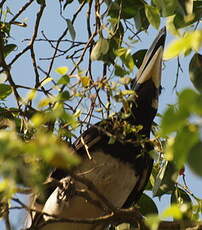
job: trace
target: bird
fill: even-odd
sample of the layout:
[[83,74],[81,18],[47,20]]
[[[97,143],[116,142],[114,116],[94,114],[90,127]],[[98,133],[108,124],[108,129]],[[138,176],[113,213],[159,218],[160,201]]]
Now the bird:
[[[142,63],[134,79],[131,84],[131,89],[135,93],[127,99],[127,105],[114,115],[95,124],[82,133],[72,145],[73,150],[81,157],[82,161],[71,173],[66,170],[58,169],[53,170],[50,176],[51,180],[60,182],[47,188],[46,200],[42,205],[42,214],[33,216],[29,222],[30,228],[25,229],[60,230],[104,230],[106,226],[103,224],[91,224],[63,222],[52,223],[41,225],[43,228],[35,227],[46,221],[54,220],[54,217],[79,219],[94,218],[104,215],[107,211],[100,201],[100,197],[92,191],[81,181],[77,181],[73,175],[91,182],[100,193],[116,208],[127,208],[136,203],[140,198],[149,179],[152,169],[154,160],[149,153],[153,148],[149,140],[152,124],[157,112],[159,96],[161,87],[161,78],[163,54],[166,36],[166,30],[164,26],[161,30],[146,53]],[[90,198],[88,199],[81,195],[85,190]],[[42,215],[44,213],[49,215]]]

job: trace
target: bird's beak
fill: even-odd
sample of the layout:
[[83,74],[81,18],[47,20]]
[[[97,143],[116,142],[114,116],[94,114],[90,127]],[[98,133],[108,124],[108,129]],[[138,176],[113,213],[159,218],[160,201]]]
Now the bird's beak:
[[165,42],[166,34],[166,27],[162,28],[154,41],[151,46],[146,53],[142,64],[140,67],[136,77],[134,89],[136,90],[138,87],[140,85],[151,79],[153,82],[156,89],[159,89],[161,82],[161,73],[162,63],[163,51]]

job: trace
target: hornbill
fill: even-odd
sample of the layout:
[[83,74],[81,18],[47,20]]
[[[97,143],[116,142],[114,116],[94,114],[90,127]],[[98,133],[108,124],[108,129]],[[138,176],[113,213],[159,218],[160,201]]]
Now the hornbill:
[[[128,115],[124,116],[125,111],[123,107],[117,114],[90,127],[77,139],[73,145],[73,149],[81,156],[82,160],[81,164],[72,172],[82,178],[86,178],[94,184],[100,193],[102,193],[116,208],[126,208],[138,201],[149,179],[153,165],[153,160],[149,153],[152,147],[149,141],[152,122],[157,112],[159,92],[161,85],[161,79],[162,57],[166,34],[165,28],[163,28],[158,35],[144,57],[143,62],[131,87],[135,92],[134,96],[128,99],[128,104],[127,109],[129,109]],[[96,200],[99,201],[99,197],[91,191],[86,186],[72,178],[71,174],[66,171],[60,169],[56,169],[51,173],[50,178],[57,180],[61,183],[49,188],[47,199],[43,205],[42,212],[62,218],[70,218],[81,219],[98,217],[105,214],[104,208],[99,207],[98,203],[92,202]],[[46,230],[103,230],[105,225],[85,224],[57,222],[59,223],[49,224],[41,229]],[[32,227],[36,226],[43,221],[52,219],[53,217],[45,215],[36,215],[31,223]],[[77,191],[87,191],[90,199],[80,196]],[[130,131],[125,133],[125,128],[129,126]],[[110,141],[110,137],[113,137],[113,141]]]

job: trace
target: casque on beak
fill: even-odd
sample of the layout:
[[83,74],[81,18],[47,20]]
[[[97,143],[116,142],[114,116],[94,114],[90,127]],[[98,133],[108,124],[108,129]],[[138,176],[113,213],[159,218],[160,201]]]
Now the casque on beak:
[[142,64],[140,67],[136,77],[134,88],[135,90],[140,87],[138,86],[140,85],[151,79],[153,82],[156,89],[159,89],[161,82],[161,72],[162,64],[163,50],[165,42],[166,34],[166,29],[167,28],[163,27],[152,44],[150,48],[146,53]]

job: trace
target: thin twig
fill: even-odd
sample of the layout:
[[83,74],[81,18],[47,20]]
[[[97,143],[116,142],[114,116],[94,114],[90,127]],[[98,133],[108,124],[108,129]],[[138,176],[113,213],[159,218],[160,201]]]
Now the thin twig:
[[32,4],[32,2],[36,1],[35,0],[31,0],[29,1],[23,6],[22,7],[16,15],[11,19],[9,23],[11,23],[15,21],[28,7]]

